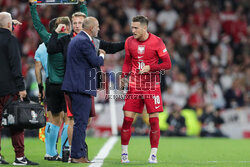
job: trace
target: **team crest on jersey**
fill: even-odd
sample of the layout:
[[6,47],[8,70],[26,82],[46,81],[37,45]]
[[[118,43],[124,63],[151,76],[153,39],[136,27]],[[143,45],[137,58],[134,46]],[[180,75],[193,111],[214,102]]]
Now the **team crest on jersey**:
[[138,45],[138,51],[137,49],[138,54],[144,54],[145,52],[145,45]]

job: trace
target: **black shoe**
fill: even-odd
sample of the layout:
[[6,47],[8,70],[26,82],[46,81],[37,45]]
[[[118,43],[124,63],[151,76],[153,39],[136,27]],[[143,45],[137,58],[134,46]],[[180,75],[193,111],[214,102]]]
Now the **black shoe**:
[[47,157],[47,160],[50,161],[62,161],[62,160],[61,156],[60,158],[58,154],[52,157]]
[[38,163],[34,162],[33,162],[29,160],[24,156],[21,160],[18,160],[17,157],[13,163],[13,165],[40,165]]
[[62,161],[62,158],[59,156],[58,155],[57,161]]
[[2,156],[0,156],[0,164],[7,164],[5,165],[10,164],[2,158],[4,157]]
[[48,160],[49,155],[47,154],[45,154],[44,159],[44,160]]

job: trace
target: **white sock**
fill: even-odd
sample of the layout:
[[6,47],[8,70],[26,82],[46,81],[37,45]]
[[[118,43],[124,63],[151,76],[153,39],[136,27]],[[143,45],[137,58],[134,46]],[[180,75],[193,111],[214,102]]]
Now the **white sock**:
[[158,148],[151,148],[151,156],[152,154],[156,156],[157,154],[157,152]]
[[69,145],[69,149],[70,153],[69,152],[69,157],[71,157],[71,145]]
[[19,160],[19,161],[23,159],[25,157],[20,157],[16,159]]
[[122,153],[124,153],[128,154],[128,145],[122,145]]

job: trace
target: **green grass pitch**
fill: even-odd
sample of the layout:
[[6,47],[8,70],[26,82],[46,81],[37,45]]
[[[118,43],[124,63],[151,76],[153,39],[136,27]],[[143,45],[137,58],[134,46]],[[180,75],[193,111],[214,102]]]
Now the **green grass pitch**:
[[[121,152],[120,145],[120,139],[115,145],[105,160],[104,159],[103,167],[130,166],[134,167],[138,166],[177,167],[250,167],[250,140],[243,139],[207,138],[171,138],[161,137],[158,152],[158,164],[148,164],[147,160],[150,152],[149,137],[132,137],[130,141],[129,150],[129,158],[131,162],[128,164],[120,164],[120,157]],[[59,162],[43,161],[43,157],[45,153],[45,148],[44,143],[35,138],[25,138],[25,154],[29,159],[40,163],[40,166],[54,166],[58,167],[71,166],[80,167],[89,166],[89,164],[70,164]],[[95,157],[107,139],[103,138],[94,138],[88,137],[87,141],[89,148],[89,156],[91,160]],[[6,138],[2,140],[2,153],[7,161],[11,163],[14,161],[14,153],[10,138]]]

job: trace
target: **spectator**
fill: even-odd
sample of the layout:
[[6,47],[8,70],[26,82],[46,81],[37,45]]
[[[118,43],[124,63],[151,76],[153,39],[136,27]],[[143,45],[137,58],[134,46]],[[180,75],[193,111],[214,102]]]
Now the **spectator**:
[[161,25],[161,26],[165,32],[170,33],[172,32],[174,28],[179,16],[178,15],[178,14],[172,7],[170,3],[166,3],[168,4],[165,4],[164,9],[158,14],[157,19],[158,24]]
[[232,88],[228,89],[225,94],[226,104],[226,108],[233,108],[242,107],[244,104],[244,97],[243,88],[241,84],[241,80],[237,79],[235,79],[233,83]]
[[214,105],[216,109],[221,109],[225,107],[225,100],[223,94],[223,92],[219,83],[216,75],[213,75],[211,80],[207,80],[207,82],[205,84],[205,103],[211,104],[210,103]]
[[170,136],[179,136],[181,137],[186,136],[186,128],[185,119],[181,114],[182,107],[176,104],[173,104],[172,107],[172,111],[168,118],[167,117],[167,122],[169,126],[167,131],[166,131],[165,135]]
[[149,25],[148,28],[150,32],[155,33],[156,33],[157,29],[156,20],[156,11],[150,7],[152,6],[150,1],[148,0],[147,0],[142,3],[142,7],[139,12],[140,15],[144,15],[144,16],[148,17],[149,21]]
[[225,1],[224,6],[225,8],[223,12],[222,11],[220,15],[220,19],[222,22],[222,27],[225,33],[229,35],[233,34],[232,33],[232,26],[234,25],[234,21],[238,18],[237,17],[235,13],[232,8],[232,3],[229,1]]
[[208,19],[207,26],[205,29],[206,33],[206,35],[205,37],[207,38],[209,47],[211,54],[215,54],[214,53],[215,48],[219,41],[221,29],[221,23],[219,19],[218,9],[214,7],[211,14],[211,17]]
[[220,129],[220,125],[224,123],[223,119],[219,116],[219,112],[215,110],[215,108],[210,104],[209,104],[205,106],[205,110],[202,115],[199,119],[202,124],[202,129],[200,135],[202,137],[225,137],[224,133],[223,135]]
[[189,106],[194,109],[199,109],[204,107],[205,103],[205,99],[204,90],[203,86],[199,85],[198,85],[197,89],[195,89],[194,93],[190,94],[188,101],[188,106]]
[[246,88],[245,93],[245,98],[244,96],[246,103],[246,105],[247,103],[249,107],[250,105],[250,79],[249,81],[250,75],[250,66],[248,66],[247,68],[246,66],[245,72],[245,76],[246,76],[244,80],[244,84],[245,86],[244,87]]
[[189,95],[188,85],[186,83],[186,76],[182,73],[178,73],[176,77],[176,79],[172,84],[172,93],[175,97],[176,101],[178,104],[178,105],[182,107],[186,105],[188,95]]
[[232,87],[233,82],[232,69],[231,67],[227,67],[225,70],[224,74],[220,77],[220,83],[222,87],[222,90],[225,92]]
[[126,5],[124,10],[126,14],[128,19],[128,23],[130,23],[131,22],[133,17],[137,15],[138,13],[137,9],[135,9],[135,1],[131,0],[127,0],[129,1],[126,1],[125,5]]

